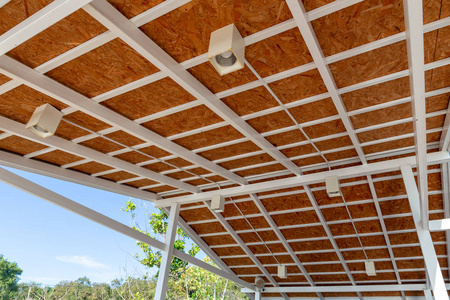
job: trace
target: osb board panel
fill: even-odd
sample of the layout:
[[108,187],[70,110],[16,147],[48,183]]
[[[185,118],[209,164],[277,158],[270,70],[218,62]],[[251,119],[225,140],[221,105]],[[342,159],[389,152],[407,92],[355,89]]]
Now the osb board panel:
[[420,247],[418,246],[414,246],[416,247],[395,248],[391,250],[393,251],[395,257],[397,258],[402,257],[410,257],[421,256],[423,255]]
[[[376,270],[393,270],[393,266],[391,261],[376,261],[375,264]],[[347,263],[347,265],[351,271],[366,271],[364,262],[358,262],[356,263]]]
[[261,150],[257,145],[250,141],[239,143],[211,150],[198,153],[200,155],[204,157],[209,160],[216,160],[224,158],[229,157],[240,155]]
[[406,41],[402,41],[390,45],[343,60],[334,63],[329,65],[330,69],[338,87],[340,88],[379,77],[404,70],[408,68],[406,45]]
[[256,156],[251,156],[235,160],[227,161],[228,162],[219,163],[219,165],[227,169],[233,169],[248,166],[260,164],[273,161],[275,160],[268,154],[264,153],[265,154],[254,155]]
[[446,66],[441,67],[427,71],[425,73],[425,87],[427,92],[430,91],[446,87],[450,85],[450,79],[448,75],[450,72],[450,65],[446,65]]
[[[287,263],[285,264],[291,263],[295,263],[290,255],[275,255],[275,256],[279,263]],[[261,263],[266,264],[275,264],[278,262],[271,256],[262,256],[258,257],[258,259]]]
[[186,210],[180,211],[180,214],[185,221],[188,222],[193,222],[197,221],[215,219],[214,215],[213,215],[209,209],[210,208],[208,208],[204,207],[191,210]]
[[311,275],[312,280],[317,283],[317,282],[321,282],[340,281],[350,281],[348,275],[344,274],[324,274],[320,275]]
[[337,53],[380,39],[396,34],[405,30],[403,15],[403,8],[401,0],[384,1],[380,0],[369,0],[346,8],[313,21],[312,24],[325,56],[328,56]]
[[156,72],[159,70],[121,40],[118,38],[93,50],[45,74],[46,75],[67,86],[88,97],[93,97]]
[[192,75],[212,92],[216,93],[236,87],[257,80],[257,78],[247,66],[240,70],[235,71],[231,73],[221,76],[218,73],[209,61],[196,66],[189,69],[188,70]]
[[125,16],[128,18],[131,18],[144,12],[163,2],[163,0],[148,0],[144,1],[136,0],[131,1],[115,0],[109,0],[107,1],[111,4]]
[[[301,270],[296,266],[287,266],[287,273],[290,274],[297,273],[301,273]],[[274,274],[278,273],[277,272],[277,267],[275,266],[269,266],[265,268],[269,273]],[[303,278],[302,281],[304,280]]]
[[419,243],[418,237],[416,233],[417,232],[407,232],[403,233],[389,234],[389,238],[392,245],[407,244]]
[[377,216],[377,212],[374,204],[372,203],[367,203],[365,204],[348,205],[348,209],[353,219],[356,219],[370,217],[375,217]]
[[335,120],[303,128],[305,132],[311,140],[312,139],[313,139],[329,135],[331,135],[344,132],[346,131],[345,127],[341,120],[339,119],[340,120]]
[[87,135],[91,132],[82,129],[79,127],[62,120],[58,126],[58,127],[55,133],[56,136],[69,140],[71,140],[83,136]]
[[271,244],[267,245],[267,248],[266,245],[248,245],[248,247],[255,255],[264,254],[268,254],[272,252],[279,253],[285,253],[286,251],[286,249],[280,244]]
[[367,154],[369,154],[381,152],[391,150],[408,147],[414,145],[414,138],[412,137],[408,138],[377,144],[364,147],[363,146],[363,151]]
[[173,141],[178,144],[190,150],[192,150],[226,142],[244,137],[243,135],[231,126],[227,126],[207,131],[186,137],[175,140]]
[[195,168],[193,168],[189,170],[192,173],[196,175],[201,175],[210,174],[211,172],[203,168],[199,167]]
[[298,123],[300,124],[311,121],[331,116],[338,114],[338,113],[331,98],[325,98],[327,99],[320,100],[294,107],[289,110]]
[[372,192],[371,194],[370,188],[368,184],[358,184],[360,185],[345,186],[341,186],[341,192],[346,202],[365,200],[373,199],[372,198]]
[[252,260],[250,258],[246,257],[237,257],[235,258],[224,258],[223,261],[229,266],[233,266],[248,265],[252,265],[254,264]]
[[[365,237],[360,237],[361,243],[363,244],[363,248],[364,247],[387,246],[383,235],[373,235],[375,236]],[[360,243],[357,237],[352,237],[348,238],[342,238],[336,239],[337,245],[338,243],[339,248],[343,249],[348,248],[357,248],[361,247]]]
[[358,157],[358,155],[355,149],[350,149],[346,150],[340,151],[324,154],[324,155],[328,162],[329,161],[334,161],[343,159],[347,158]]
[[306,139],[302,133],[298,130],[296,129],[290,131],[273,135],[266,137],[266,139],[270,142],[276,147],[288,144],[290,144],[303,141]]
[[396,280],[396,276],[394,272],[389,272],[391,273],[377,273],[377,275],[375,276],[367,276],[367,274],[353,274],[354,279],[357,281],[371,281],[390,280]]
[[221,245],[236,244],[236,242],[231,235],[221,235],[219,236],[215,236],[203,237],[203,239],[207,244],[211,246],[214,245]]
[[24,124],[28,122],[34,111],[39,106],[48,103],[61,110],[68,107],[67,105],[24,85],[20,85],[20,86],[5,93],[0,95],[0,115],[6,117]]
[[327,92],[325,85],[317,69],[316,69],[302,73],[269,84],[269,86],[273,91],[279,98],[283,103],[287,103],[323,93]]
[[318,250],[333,249],[333,246],[329,240],[318,240],[316,241],[298,242],[294,242],[290,243],[291,246],[294,251],[311,251]]
[[[228,220],[229,225],[235,230],[237,231],[242,230],[249,230],[253,228],[258,229],[266,228],[270,228],[269,224],[267,222],[264,217],[249,217],[245,219],[238,219]],[[249,224],[250,222],[251,226]]]
[[[450,28],[449,26],[424,34],[425,58],[425,64],[447,58],[449,55],[450,45],[449,47],[450,37]],[[450,1],[446,4],[449,5]]]
[[89,130],[97,132],[111,127],[110,125],[90,115],[80,111],[77,111],[70,114],[64,116],[64,120],[65,119],[78,125]]
[[179,158],[175,158],[166,160],[166,162],[171,164],[175,166],[180,168],[189,166],[193,165],[193,164],[183,159],[178,157]]
[[409,77],[404,77],[397,79],[371,86],[360,89],[348,93],[340,94],[347,111],[350,111],[367,107],[375,105],[410,96]]
[[[160,80],[138,88],[110,99],[102,102],[102,104],[132,120],[156,113],[167,109],[193,101],[196,99],[192,96],[170,78],[167,77]],[[139,110],[135,108],[139,106]]]
[[261,199],[261,201],[265,207],[268,212],[287,210],[296,209],[300,208],[311,207],[311,202],[305,192],[304,193],[296,194],[277,197]]
[[149,188],[151,189],[146,189],[144,190],[149,191],[153,193],[159,193],[175,190],[176,188],[169,186],[158,186],[160,187]]
[[281,229],[281,231],[284,236],[287,240],[304,238],[308,238],[325,237],[327,236],[325,231],[321,225],[316,225],[318,226],[314,226],[301,228]]
[[7,55],[28,66],[34,68],[55,57],[85,42],[107,30],[107,29],[87,13],[83,10],[78,10],[30,39],[26,41],[7,53]]
[[415,229],[415,226],[414,221],[412,217],[396,217],[398,218],[394,218],[384,219],[387,231],[407,230],[408,229]]
[[[381,226],[378,220],[362,221],[357,221],[357,219],[354,223],[357,231],[359,233],[366,233],[381,232],[382,230]],[[329,227],[333,234],[334,235],[338,236],[339,235],[347,235],[356,233],[351,223],[344,223],[340,224],[330,224]]]
[[132,135],[121,130],[115,132],[107,134],[105,136],[117,142],[125,145],[131,147],[140,144],[144,143],[145,141],[138,138]]
[[334,207],[336,208],[331,208],[321,209],[323,215],[328,222],[330,221],[345,220],[350,219],[350,218],[346,209],[344,208],[346,207]]
[[256,88],[245,91],[222,99],[224,103],[240,116],[246,115],[252,113],[271,108],[279,105],[278,103],[265,87],[261,86]]
[[128,179],[136,177],[138,177],[137,175],[127,172],[123,171],[119,171],[119,172],[110,173],[105,175],[99,176],[102,178],[114,181],[119,181]]
[[261,274],[261,270],[257,267],[247,267],[245,268],[231,268],[234,273],[238,275],[256,274],[257,275]]
[[150,170],[156,172],[161,172],[169,170],[175,169],[175,168],[163,162],[156,162],[158,163],[154,163],[142,166],[142,167]]
[[411,211],[408,199],[404,198],[406,199],[400,199],[385,201],[380,202],[380,206],[382,213],[384,216],[388,215],[399,214],[410,213]]
[[386,292],[379,291],[375,292],[362,292],[363,297],[401,297],[401,292]]
[[316,156],[310,157],[302,159],[295,160],[293,161],[297,166],[302,167],[321,163],[325,162],[325,161],[322,156],[318,155]]
[[112,168],[112,167],[95,162],[90,162],[86,163],[74,166],[69,169],[71,169],[79,171],[84,173],[91,174],[92,174],[109,170],[113,169]]
[[181,62],[207,52],[208,50],[210,34],[214,31],[227,25],[234,23],[241,35],[244,37],[289,19],[292,17],[288,8],[285,2],[281,0],[266,0],[260,1],[254,0],[238,2],[229,0],[221,0],[212,2],[208,0],[195,0],[141,27],[141,30],[145,33],[177,61]]
[[342,264],[338,263],[336,264],[326,264],[310,265],[306,265],[304,266],[306,270],[308,273],[312,273],[339,272],[345,272],[345,270]]
[[246,122],[253,127],[257,131],[260,133],[271,131],[278,129],[295,125],[295,124],[289,116],[285,111],[280,111],[252,119]]
[[164,137],[170,136],[214,124],[224,120],[204,105],[202,105],[169,115],[144,123],[143,126],[151,130]]
[[41,150],[48,147],[47,146],[16,136],[13,135],[0,140],[0,149],[19,154],[24,155],[40,150]]
[[96,137],[96,138],[81,142],[80,145],[90,148],[103,153],[108,153],[110,152],[119,150],[124,148],[125,147],[121,146],[102,137]]
[[296,27],[292,29],[266,39],[254,44],[247,46],[245,50],[246,57],[249,62],[261,77],[269,76],[310,62],[313,60],[304,41],[298,28]]
[[406,122],[408,123],[396,124],[398,125],[389,126],[374,130],[357,133],[360,142],[363,143],[372,141],[391,137],[410,133],[414,133],[413,122]]
[[238,175],[244,177],[252,175],[255,175],[267,173],[284,170],[286,169],[283,165],[279,164],[273,164],[273,165],[255,168],[242,171],[234,172]]
[[374,249],[376,250],[365,249],[366,255],[362,250],[354,251],[346,251],[342,252],[343,256],[345,260],[358,260],[367,259],[366,256],[372,259],[383,258],[390,258],[389,253],[387,249]]
[[53,1],[51,0],[42,0],[30,1],[16,0],[12,0],[0,8],[0,35],[4,34],[4,33],[20,23],[43,8],[47,5]]
[[322,6],[330,3],[334,1],[335,0],[302,0],[304,6],[306,11],[309,11],[318,8]]
[[138,188],[141,187],[151,185],[157,184],[158,182],[152,180],[146,179],[141,179],[139,180],[133,181],[125,183],[127,185]]
[[135,151],[132,151],[124,153],[114,156],[115,157],[131,163],[134,164],[150,160],[151,158],[147,156],[142,154]]
[[239,234],[239,235],[245,243],[248,243],[261,242],[261,239],[266,242],[270,241],[274,241],[278,240],[278,238],[276,234],[272,231],[270,230],[266,230],[268,231],[259,231],[258,234],[251,232],[243,233]]
[[217,255],[222,256],[240,255],[244,255],[245,253],[242,249],[241,247],[224,247],[220,248],[214,248],[213,250]]
[[301,186],[296,186],[298,187],[286,188],[275,190],[268,191],[257,193],[258,196],[263,196],[276,194],[288,192],[299,191],[301,191],[305,189]]
[[314,191],[313,194],[315,198],[318,205],[320,206],[334,204],[339,203],[343,203],[342,198],[343,197],[328,197],[326,190],[320,190],[318,191]]
[[11,80],[10,78],[2,74],[0,74],[0,84],[3,84]]
[[331,292],[327,293],[323,293],[321,294],[325,297],[338,297],[342,298],[353,297],[358,297],[358,295],[357,293],[347,292],[339,292],[341,293],[335,292]]
[[406,195],[406,190],[404,186],[403,180],[400,178],[397,179],[387,180],[376,182],[374,182],[374,185],[376,193],[378,197],[379,198],[390,197],[402,195]]
[[352,142],[349,136],[342,136],[344,137],[333,138],[335,139],[330,139],[318,142],[314,142],[315,146],[321,151],[324,151],[337,148],[340,148],[353,145],[352,144]]
[[196,179],[192,180],[186,181],[186,183],[197,186],[206,184],[210,183],[209,181],[202,179]]
[[204,234],[215,233],[226,232],[225,228],[218,222],[212,222],[210,223],[193,224],[189,226],[194,229],[198,234]]
[[192,177],[193,175],[187,172],[181,171],[179,172],[178,172],[167,174],[165,175],[167,176],[178,180],[186,178]]
[[319,223],[319,219],[315,211],[311,210],[312,211],[308,211],[289,213],[285,214],[273,215],[272,218],[279,227],[284,226],[302,224]]
[[66,164],[81,160],[84,158],[59,150],[55,150],[50,152],[36,156],[33,158],[43,161],[60,166]]
[[260,213],[259,209],[257,207],[253,201],[248,201],[244,202],[240,202],[236,203],[226,202],[224,211],[222,214],[223,217],[228,217],[241,216],[241,211],[244,215],[248,215]]

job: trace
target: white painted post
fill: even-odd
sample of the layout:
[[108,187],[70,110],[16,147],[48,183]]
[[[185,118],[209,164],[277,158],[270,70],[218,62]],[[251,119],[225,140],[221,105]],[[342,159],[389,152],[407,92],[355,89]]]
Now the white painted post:
[[255,295],[255,300],[261,300],[261,292],[256,292]]
[[[401,170],[409,201],[421,248],[424,257],[427,273],[429,277],[435,300],[449,299],[442,273],[437,257],[431,236],[430,231],[426,229],[422,226],[423,212],[421,209],[421,205],[419,193],[411,166],[412,165],[401,166]],[[427,209],[424,213],[428,213]]]
[[167,246],[166,251],[163,252],[156,289],[154,300],[164,300],[166,295],[168,281],[169,277],[170,267],[174,250],[174,243],[176,234],[177,226],[177,221],[179,213],[180,208],[180,204],[173,204],[170,209],[169,216],[168,226],[166,236],[166,240],[165,242]]

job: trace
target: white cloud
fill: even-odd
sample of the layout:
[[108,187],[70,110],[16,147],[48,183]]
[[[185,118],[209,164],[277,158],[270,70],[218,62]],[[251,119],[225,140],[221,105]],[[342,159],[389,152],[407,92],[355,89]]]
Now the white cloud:
[[84,266],[82,267],[93,269],[107,269],[110,267],[93,259],[87,256],[79,256],[75,255],[77,256],[57,256],[56,259],[60,261],[74,264]]

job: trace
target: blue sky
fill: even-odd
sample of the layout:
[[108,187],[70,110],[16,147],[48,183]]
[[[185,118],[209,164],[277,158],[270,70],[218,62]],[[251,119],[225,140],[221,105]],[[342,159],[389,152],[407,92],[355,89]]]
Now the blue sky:
[[[81,277],[86,276],[94,282],[109,282],[116,278],[128,276],[136,276],[147,273],[153,274],[155,270],[147,270],[134,259],[134,254],[140,252],[134,240],[50,203],[8,185],[0,182],[0,254],[10,261],[15,261],[23,271],[21,282],[35,281],[49,285],[53,285],[62,280],[74,280]],[[58,193],[127,225],[133,225],[130,216],[120,210],[129,198],[124,196],[30,173],[9,168],[6,169]],[[149,202],[135,200],[138,205],[137,218],[142,221],[145,214],[145,204],[152,213],[154,209]]]

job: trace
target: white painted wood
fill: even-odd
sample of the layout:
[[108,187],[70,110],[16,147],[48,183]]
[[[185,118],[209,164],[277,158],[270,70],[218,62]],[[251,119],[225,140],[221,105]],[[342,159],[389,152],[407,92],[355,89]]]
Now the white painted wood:
[[404,183],[406,189],[411,210],[419,239],[420,244],[424,257],[427,272],[431,285],[435,299],[438,300],[449,299],[448,294],[446,289],[444,280],[430,233],[428,229],[428,224],[424,229],[423,225],[424,213],[428,214],[428,209],[424,212],[421,207],[419,191],[418,191],[411,165],[404,165],[400,167]]
[[[352,286],[344,285],[312,287],[284,287],[280,288],[270,287],[265,288],[264,292],[271,293],[277,293],[281,291],[284,291],[288,293],[304,293],[320,291],[321,292],[366,292],[389,291],[422,291],[426,288],[425,284],[393,284],[391,285],[364,285]],[[245,289],[242,289],[243,292],[251,292]]]
[[170,268],[174,252],[174,244],[176,235],[177,227],[177,220],[179,216],[179,212],[180,206],[178,203],[174,203],[170,208],[169,217],[166,234],[166,239],[165,243],[166,247],[162,255],[158,278],[155,293],[154,300],[165,300],[166,296],[168,282],[169,278]]
[[11,1],[9,0],[0,0],[0,8],[4,6],[5,5]]
[[423,229],[427,229],[428,223],[428,199],[427,195],[428,181],[426,174],[427,165],[426,160],[426,155],[427,151],[426,146],[426,118],[425,85],[424,52],[423,29],[423,5],[422,0],[403,0],[406,30],[406,35],[408,58],[410,87],[411,91],[413,119],[414,132],[414,136],[418,174],[418,187],[420,198],[422,218],[422,223]]

